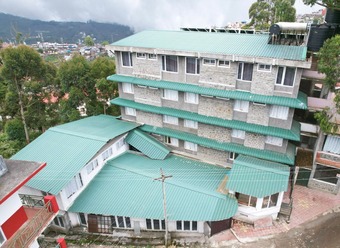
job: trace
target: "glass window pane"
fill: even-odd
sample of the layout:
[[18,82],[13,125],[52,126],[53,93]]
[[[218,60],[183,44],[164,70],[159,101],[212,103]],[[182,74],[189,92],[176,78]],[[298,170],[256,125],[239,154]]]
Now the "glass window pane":
[[192,221],[192,230],[195,231],[197,230],[197,221]]
[[152,219],[146,219],[146,225],[147,229],[152,229],[151,220]]
[[255,197],[251,197],[249,204],[249,206],[256,207],[257,198]]
[[268,206],[268,204],[270,196],[267,196],[263,198],[262,208],[267,208]]
[[111,216],[111,219],[112,227],[117,227],[116,219],[115,216]]
[[282,82],[283,70],[285,69],[283,67],[279,67],[277,77],[276,84],[281,84]]
[[273,207],[276,206],[278,199],[279,193],[275,193],[277,194],[271,195],[269,205],[269,207]]
[[158,219],[154,219],[153,222],[154,228],[155,230],[159,230],[160,228],[160,224]]
[[130,217],[125,217],[126,227],[127,228],[131,228],[131,224]]
[[176,225],[177,230],[182,230],[182,221],[178,221],[177,220]]
[[244,64],[240,63],[239,62],[238,69],[238,79],[242,79],[242,65]]
[[165,220],[162,220],[161,223],[163,231],[164,229],[165,231]]
[[196,70],[196,58],[192,58],[188,57],[186,59],[187,64],[186,62],[186,73],[194,74],[196,73],[195,68]]
[[118,226],[122,228],[126,227],[124,225],[124,218],[121,216],[119,216],[117,217],[118,221]]
[[184,221],[184,230],[190,230],[190,221]]
[[253,65],[253,64],[248,63],[244,63],[243,74],[243,80],[250,81],[252,81]]
[[286,67],[286,70],[284,82],[283,84],[287,86],[293,86],[294,82],[295,72],[295,68]]

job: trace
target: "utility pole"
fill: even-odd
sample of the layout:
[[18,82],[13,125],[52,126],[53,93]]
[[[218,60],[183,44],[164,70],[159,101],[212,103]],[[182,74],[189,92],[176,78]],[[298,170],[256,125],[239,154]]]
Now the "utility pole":
[[161,167],[160,169],[161,177],[153,179],[155,180],[162,181],[162,185],[163,199],[164,215],[165,225],[165,247],[169,246],[168,245],[168,224],[166,204],[166,198],[165,183],[164,183],[167,178],[171,178],[172,176],[173,175],[165,176]]

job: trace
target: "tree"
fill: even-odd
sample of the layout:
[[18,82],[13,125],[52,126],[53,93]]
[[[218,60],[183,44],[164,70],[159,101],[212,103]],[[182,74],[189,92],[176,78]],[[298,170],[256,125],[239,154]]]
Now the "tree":
[[295,2],[295,0],[274,0],[274,5],[272,11],[272,23],[283,22],[295,22],[296,10],[293,6]]
[[322,111],[315,114],[315,117],[318,121],[322,130],[327,133],[334,133],[338,131],[338,126],[334,120],[336,115],[340,114],[340,90],[336,88],[336,84],[340,81],[340,35],[337,35],[325,41],[323,46],[320,50],[318,54],[318,71],[325,74],[325,78],[324,83],[331,91],[335,93],[334,102],[334,108],[327,108]]
[[264,30],[268,29],[270,24],[269,24],[271,13],[271,6],[266,2],[262,1],[258,1],[254,3],[253,3],[250,8],[249,11],[249,18],[251,18],[250,26],[254,25],[255,28],[260,30]]
[[94,46],[94,41],[91,36],[87,35],[89,36],[86,36],[84,40],[84,44],[87,46]]
[[340,10],[340,1],[338,0],[303,0],[303,2],[307,5],[314,6],[315,4],[320,6],[325,7],[336,10]]

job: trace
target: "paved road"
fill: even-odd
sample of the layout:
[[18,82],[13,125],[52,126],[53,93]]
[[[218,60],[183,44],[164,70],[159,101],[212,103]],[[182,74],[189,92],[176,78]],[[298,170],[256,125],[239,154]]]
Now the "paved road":
[[230,246],[228,247],[241,248],[255,248],[259,247],[274,248],[282,248],[280,247],[289,248],[340,248],[340,212],[332,212],[318,218],[299,227],[290,230],[286,233],[280,234],[271,239],[267,240],[262,240],[257,242]]

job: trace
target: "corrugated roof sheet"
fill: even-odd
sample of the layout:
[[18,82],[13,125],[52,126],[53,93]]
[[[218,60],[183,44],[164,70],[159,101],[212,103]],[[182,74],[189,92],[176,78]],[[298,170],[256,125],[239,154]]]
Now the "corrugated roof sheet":
[[290,172],[290,168],[286,165],[270,162],[252,157],[244,156],[241,155],[235,159],[229,178],[226,185],[226,188],[233,191],[253,196],[260,198],[274,194],[279,192],[286,191],[288,187],[288,181]]
[[219,185],[229,170],[197,161],[173,155],[169,156],[164,160],[154,160],[129,152],[109,161],[76,200],[69,210],[71,212],[79,212],[109,215],[128,216],[138,218],[164,219],[163,204],[163,198],[161,182],[153,179],[160,177],[160,167],[166,175],[172,175],[172,177],[165,180],[165,185],[167,200],[167,214],[169,220],[186,220],[205,221],[209,220],[213,221],[226,219],[232,217],[237,211],[237,201],[233,196],[220,194],[216,191]]
[[13,156],[12,159],[33,161],[46,162],[46,167],[29,181],[26,185],[53,194],[58,194],[65,186],[99,150],[111,139],[129,131],[138,126],[138,124],[118,120],[112,116],[101,115],[86,118],[73,122],[65,124],[49,129],[44,133]]
[[139,103],[129,100],[121,98],[116,98],[112,100],[111,99],[111,103],[121,106],[128,107],[147,112],[158,114],[167,115],[190,120],[196,121],[202,123],[219,126],[227,128],[243,130],[249,132],[278,137],[282,138],[296,141],[300,141],[300,123],[294,121],[291,129],[284,129],[271,126],[264,126],[245,122],[236,120],[228,120],[210,116],[202,115],[188,111],[187,111],[165,107],[161,107]]
[[152,159],[163,159],[169,154],[170,150],[164,145],[149,135],[139,130],[132,130],[128,135],[125,140],[128,143],[140,151],[147,156]]
[[294,98],[253,94],[249,92],[236,90],[224,90],[213,88],[209,88],[196,85],[183,83],[179,82],[166,81],[162,80],[152,80],[134,77],[119,75],[110,75],[107,79],[111,81],[120,82],[131,83],[136,85],[140,85],[157,88],[168,89],[180,91],[185,92],[189,92],[197,94],[226,98],[241,100],[254,102],[258,102],[267,104],[285,106],[293,108],[304,109],[308,109],[307,102],[307,95],[299,91],[298,97]]
[[231,143],[221,142],[203,137],[198,136],[194,134],[175,130],[167,128],[164,128],[147,125],[144,125],[138,128],[146,132],[172,137],[201,145],[201,146],[215,149],[223,151],[233,152],[238,154],[242,154],[259,158],[286,164],[294,165],[295,159],[295,146],[289,143],[287,148],[286,153],[281,153],[268,150],[261,150],[244,146],[239,144]]
[[259,34],[240,34],[224,33],[202,32],[170,31],[143,31],[111,44],[113,47],[127,47],[150,48],[155,49],[155,53],[161,53],[165,50],[172,50],[186,52],[207,53],[242,56],[255,57],[264,57],[276,59],[296,60],[301,61],[306,60],[307,46],[298,46],[278,45],[268,44],[269,35]]

